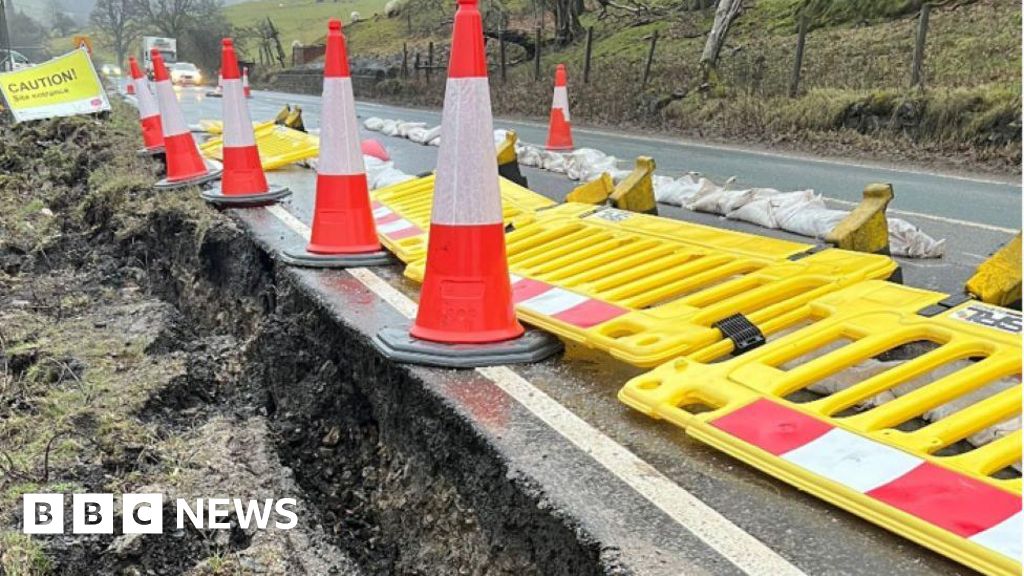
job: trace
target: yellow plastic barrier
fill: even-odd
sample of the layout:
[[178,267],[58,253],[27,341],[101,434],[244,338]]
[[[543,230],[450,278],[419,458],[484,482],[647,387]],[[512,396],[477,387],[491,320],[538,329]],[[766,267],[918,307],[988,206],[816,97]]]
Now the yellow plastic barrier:
[[[706,347],[721,355],[755,346],[758,334],[771,334],[788,327],[812,299],[866,279],[888,278],[897,268],[891,258],[827,248],[814,254],[810,245],[763,237],[610,208],[598,208],[583,204],[565,204],[539,213],[535,222],[507,234],[507,251],[517,312],[522,320],[569,339],[606,351],[627,363],[648,367]],[[750,342],[732,333],[731,325],[750,321],[759,331]],[[423,263],[408,265],[405,276],[418,280],[422,279]]]
[[[198,122],[198,126],[203,132],[218,136],[223,134],[223,122],[220,120],[202,119]],[[273,121],[264,121],[262,122],[253,122],[253,126],[254,130],[258,129],[263,126],[266,126],[273,123]]]
[[[264,170],[272,170],[316,156],[319,152],[319,139],[315,136],[282,126],[276,126],[269,120],[255,127],[255,138]],[[201,152],[206,156],[213,159],[222,160],[223,153],[221,137],[209,139],[200,146]]]
[[862,202],[844,219],[835,226],[826,236],[826,242],[842,249],[881,254],[890,254],[888,227],[886,216],[886,210],[894,195],[891,184],[871,184],[864,189]]
[[625,210],[657,215],[657,204],[654,192],[652,176],[656,166],[653,158],[641,156],[636,158],[634,170],[614,188],[609,197],[614,207]]
[[977,268],[976,273],[966,282],[966,291],[976,296],[982,301],[998,305],[1009,306],[1020,303],[1022,296],[1022,273],[1021,269],[1022,253],[1022,243],[1021,236],[1019,232],[1011,241],[997,251]]
[[615,188],[612,178],[607,172],[603,172],[598,178],[580,185],[575,188],[566,195],[565,202],[575,202],[598,205],[606,202],[611,193]]
[[[800,316],[810,324],[744,355],[718,363],[705,363],[714,356],[704,353],[672,361],[627,383],[618,397],[631,407],[684,428],[688,434],[803,490],[980,571],[1000,575],[1021,574],[1021,479],[1011,467],[1021,459],[1021,312],[885,282],[870,281],[815,299]],[[1017,418],[1016,427],[1004,424]]]
[[[373,191],[371,195],[378,234],[382,243],[401,260],[408,263],[425,257],[434,186],[434,174],[426,176]],[[518,227],[532,220],[535,212],[556,205],[553,201],[502,177],[500,183],[503,205],[503,214],[506,224]]]

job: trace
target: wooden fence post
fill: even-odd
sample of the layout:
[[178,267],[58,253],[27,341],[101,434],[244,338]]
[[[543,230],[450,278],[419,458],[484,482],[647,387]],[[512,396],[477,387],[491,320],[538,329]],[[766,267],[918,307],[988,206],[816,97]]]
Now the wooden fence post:
[[414,64],[414,70],[413,68],[414,79],[418,81],[420,73],[421,63],[421,57],[418,51],[415,53]]
[[658,33],[655,29],[651,37],[650,47],[644,70],[642,82],[642,88],[647,85],[654,57],[656,45],[658,38]]
[[408,50],[407,43],[403,41],[403,55],[401,72],[403,79],[408,79],[409,75],[408,64]]
[[542,33],[540,27],[537,27],[535,35],[535,46],[534,69],[534,80],[538,81],[540,77],[541,57],[541,39]]
[[426,72],[426,77],[428,84],[431,79],[433,65],[433,61],[434,45],[432,41],[428,45],[428,50]]
[[925,47],[931,4],[926,3],[921,6],[918,23],[913,60],[911,86],[923,86],[923,64],[925,53]]
[[808,22],[806,15],[801,15],[800,19],[796,51],[789,92],[789,98],[796,98],[799,92],[799,87],[805,44]]
[[500,61],[500,70],[501,82],[505,83],[507,79],[506,72],[506,43],[504,29],[502,29],[500,37],[500,47],[499,51]]
[[593,39],[593,28],[592,26],[587,29],[584,69],[583,80],[585,84],[589,82],[589,78],[591,69],[592,43]]

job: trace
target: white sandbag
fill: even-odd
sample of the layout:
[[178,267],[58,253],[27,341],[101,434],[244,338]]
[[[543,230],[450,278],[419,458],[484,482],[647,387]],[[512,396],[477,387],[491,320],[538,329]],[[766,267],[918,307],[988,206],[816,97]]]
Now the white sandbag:
[[398,133],[398,123],[396,120],[386,119],[382,124],[380,132],[386,135],[391,136],[396,136]]
[[506,136],[508,131],[504,129],[494,129],[494,142],[496,147],[506,140]]
[[845,211],[829,209],[816,203],[809,203],[794,210],[788,215],[777,215],[779,222],[779,228],[791,232],[809,237],[821,239],[849,214]]
[[542,164],[541,153],[542,151],[536,147],[526,145],[518,153],[518,159],[521,166],[540,167]]
[[570,179],[588,181],[597,177],[603,172],[616,168],[618,160],[613,156],[609,156],[599,150],[587,148],[582,148],[565,155],[565,173]]
[[731,190],[721,188],[695,196],[687,206],[693,210],[715,214],[724,215],[737,209],[754,199],[756,195],[755,190],[751,189]]
[[381,118],[373,116],[368,118],[363,122],[363,126],[368,130],[377,132],[381,130],[383,126],[385,121]]
[[545,170],[557,173],[565,173],[566,166],[565,157],[563,154],[549,151],[543,151],[541,158],[541,167]]
[[705,193],[709,190],[720,188],[717,184],[695,172],[690,172],[660,187],[655,180],[655,195],[658,202],[679,206],[684,206],[701,194]]
[[423,145],[427,143],[429,139],[430,130],[424,127],[414,127],[408,131],[407,138],[411,141]]
[[752,223],[766,228],[775,229],[780,227],[779,214],[789,216],[792,212],[812,204],[816,198],[813,190],[804,190],[784,193],[771,189],[765,189],[757,193],[752,201],[726,215],[726,218]]
[[893,255],[915,258],[938,258],[944,255],[945,239],[936,240],[912,224],[904,220],[895,218],[889,218],[888,222],[890,242],[890,249]]
[[441,138],[439,134],[438,136],[434,137],[429,140],[428,139],[427,145],[431,146],[438,147],[440,146]]
[[397,135],[404,138],[408,138],[411,130],[426,127],[426,123],[422,122],[399,122],[397,126]]

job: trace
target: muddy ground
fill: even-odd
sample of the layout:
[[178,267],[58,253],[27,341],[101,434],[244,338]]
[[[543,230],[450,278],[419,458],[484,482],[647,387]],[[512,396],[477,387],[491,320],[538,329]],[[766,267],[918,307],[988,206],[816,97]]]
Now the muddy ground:
[[[134,111],[119,104],[108,118],[81,117],[0,127],[0,574],[563,574],[620,573],[614,550],[602,549],[570,522],[545,510],[542,494],[509,470],[457,416],[449,414],[404,370],[383,365],[374,352],[302,294],[228,216],[203,205],[194,189],[160,194],[151,191],[160,164],[137,156]],[[160,535],[122,535],[117,517],[113,535],[24,536],[21,531],[21,495],[30,492],[164,493],[166,530]],[[233,517],[231,530],[175,529],[170,501],[178,497],[296,498],[299,523],[294,531],[242,529]]]

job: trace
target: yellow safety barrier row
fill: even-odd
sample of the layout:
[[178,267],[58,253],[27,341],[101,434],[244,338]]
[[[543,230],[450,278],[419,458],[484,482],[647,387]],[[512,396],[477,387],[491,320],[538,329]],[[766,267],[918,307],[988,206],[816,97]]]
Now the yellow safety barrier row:
[[712,364],[708,354],[676,359],[628,382],[618,397],[631,407],[684,428],[688,434],[803,490],[984,573],[1005,575],[1021,573],[1021,478],[1015,470],[1021,460],[1021,313],[963,298],[871,280],[813,300],[799,314],[805,326],[742,356]]
[[[378,235],[382,243],[401,260],[407,263],[422,259],[426,253],[427,240],[434,189],[434,174],[372,191],[371,196]],[[514,183],[504,178],[500,178],[500,184],[505,224],[517,227],[524,225],[533,219],[535,212],[556,205],[553,201]]]
[[[534,222],[507,234],[507,251],[517,312],[523,321],[605,352],[637,366],[650,366],[705,348],[717,356],[741,351],[758,344],[758,338],[789,327],[812,299],[866,279],[888,278],[898,268],[890,258],[829,248],[813,253],[810,245],[741,233],[637,213],[570,203],[540,212]],[[417,281],[422,278],[423,262],[408,265],[405,275]]]
[[[254,133],[262,164],[264,170],[273,170],[297,162],[317,156],[319,152],[319,139],[315,136],[286,127],[274,125],[272,121],[269,121],[254,125]],[[223,159],[223,142],[222,137],[215,137],[200,145],[201,152],[207,157],[219,160]]]

